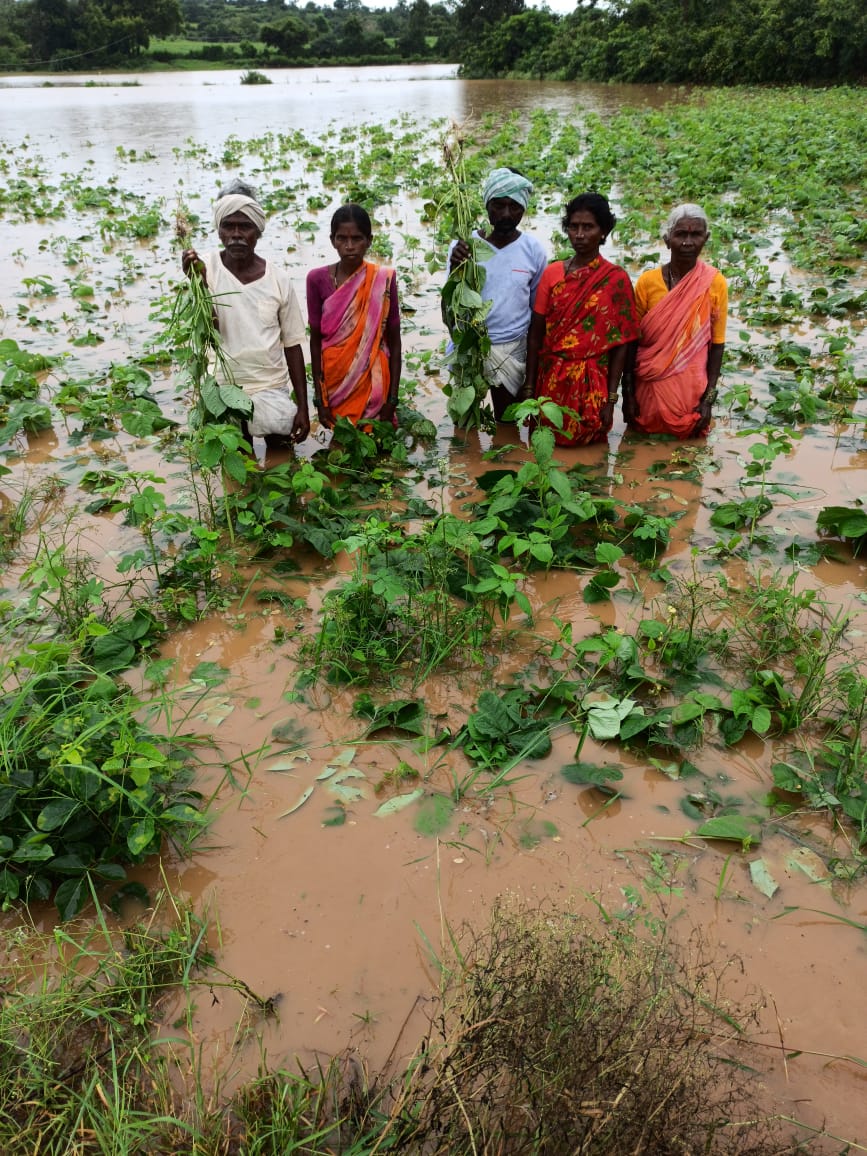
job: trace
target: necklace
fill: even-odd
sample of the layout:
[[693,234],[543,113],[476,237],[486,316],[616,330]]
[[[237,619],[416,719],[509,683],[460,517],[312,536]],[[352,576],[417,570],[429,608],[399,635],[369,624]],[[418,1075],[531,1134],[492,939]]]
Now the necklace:
[[670,262],[665,268],[663,274],[666,285],[670,292],[679,282],[682,278],[683,274],[675,276],[672,271]]

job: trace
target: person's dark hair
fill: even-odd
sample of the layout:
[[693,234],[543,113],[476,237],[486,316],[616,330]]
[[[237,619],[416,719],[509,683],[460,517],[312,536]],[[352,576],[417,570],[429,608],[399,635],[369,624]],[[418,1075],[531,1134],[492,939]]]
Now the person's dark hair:
[[576,212],[581,211],[591,212],[606,238],[613,230],[617,220],[611,209],[608,200],[600,194],[589,192],[574,197],[565,207],[564,216],[561,223],[564,230],[567,228],[571,215]]
[[370,217],[366,210],[360,205],[353,203],[343,205],[336,210],[331,219],[330,231],[332,238],[340,225],[348,223],[355,224],[361,232],[368,240],[372,240],[372,225]]
[[247,182],[238,178],[234,178],[221,188],[217,195],[218,199],[230,195],[240,195],[249,197],[258,202],[258,196],[255,187]]

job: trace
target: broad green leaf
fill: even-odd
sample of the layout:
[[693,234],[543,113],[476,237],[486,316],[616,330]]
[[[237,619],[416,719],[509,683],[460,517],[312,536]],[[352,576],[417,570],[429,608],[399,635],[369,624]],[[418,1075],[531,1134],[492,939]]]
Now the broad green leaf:
[[383,817],[394,814],[404,809],[424,796],[424,788],[417,788],[409,793],[398,795],[386,801],[378,807],[374,813],[375,817]]
[[752,712],[752,729],[758,734],[764,734],[769,730],[772,720],[772,716],[770,710],[764,706],[759,706]]
[[65,921],[72,918],[79,913],[90,895],[90,891],[86,876],[66,880],[58,886],[55,896],[55,903],[61,919]]
[[201,662],[190,673],[190,680],[194,682],[203,683],[208,686],[218,686],[227,680],[230,674],[229,670],[214,662]]
[[748,845],[760,842],[760,830],[756,821],[743,816],[735,815],[727,815],[710,818],[695,833],[702,838],[730,841]]
[[582,762],[565,765],[561,768],[561,772],[566,780],[577,785],[592,785],[602,788],[609,787],[610,783],[624,779],[623,772],[618,767]]
[[130,828],[127,834],[127,845],[131,854],[137,858],[150,846],[154,839],[155,828],[153,820],[148,817],[135,822]]
[[79,807],[79,802],[74,799],[60,799],[47,804],[41,811],[37,819],[37,828],[41,831],[51,831],[63,826],[70,817]]

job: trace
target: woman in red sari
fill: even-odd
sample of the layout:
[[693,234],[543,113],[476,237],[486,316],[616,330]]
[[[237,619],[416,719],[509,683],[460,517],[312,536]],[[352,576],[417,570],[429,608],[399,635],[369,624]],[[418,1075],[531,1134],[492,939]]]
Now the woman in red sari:
[[624,375],[623,410],[625,422],[647,433],[667,433],[681,439],[707,436],[723,356],[728,298],[725,277],[715,268],[699,259],[709,235],[707,218],[701,206],[686,203],[675,208],[666,222],[663,238],[670,252],[670,263],[641,274],[636,286],[636,303],[641,326],[640,340],[630,359],[633,363]]
[[401,367],[400,315],[394,270],[363,260],[372,241],[372,226],[368,213],[358,204],[346,204],[334,213],[331,223],[331,241],[339,257],[337,263],[312,270],[307,277],[307,298],[315,404],[321,422],[330,428],[341,415],[354,423],[371,420],[394,421]]
[[527,374],[524,395],[550,399],[575,413],[565,414],[562,430],[552,426],[558,445],[579,445],[603,441],[612,425],[618,386],[625,362],[627,345],[638,337],[633,290],[627,273],[601,256],[599,250],[616,223],[606,197],[587,192],[568,202],[562,223],[575,254],[569,261],[555,261],[545,271],[538,286],[528,336]]

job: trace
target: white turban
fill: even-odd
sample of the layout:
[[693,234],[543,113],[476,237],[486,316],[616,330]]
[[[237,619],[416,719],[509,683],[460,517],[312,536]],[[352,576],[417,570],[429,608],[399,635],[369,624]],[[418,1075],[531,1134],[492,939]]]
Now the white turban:
[[263,209],[255,199],[241,194],[228,194],[215,201],[213,209],[214,226],[218,231],[225,217],[239,212],[246,216],[257,228],[260,234],[264,232],[266,217]]
[[529,180],[507,168],[503,167],[492,171],[485,182],[483,189],[483,198],[485,205],[493,198],[509,198],[520,204],[524,210],[528,207],[530,197],[533,191],[533,185]]

